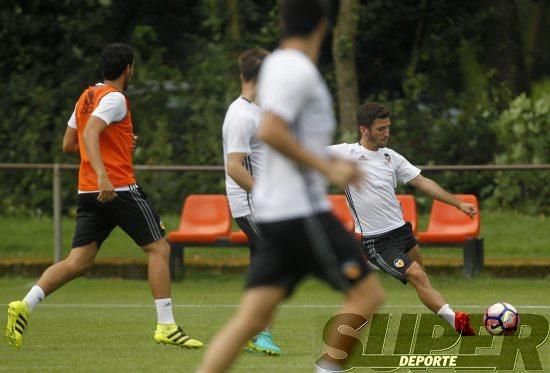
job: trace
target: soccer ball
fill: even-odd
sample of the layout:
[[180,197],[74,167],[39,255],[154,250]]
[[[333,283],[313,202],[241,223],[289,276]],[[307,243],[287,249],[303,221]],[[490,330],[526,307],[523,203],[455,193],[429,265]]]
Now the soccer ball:
[[519,324],[519,315],[515,307],[505,302],[500,302],[491,306],[485,311],[484,318],[484,326],[489,333],[493,335],[498,335],[502,334],[507,335],[512,335],[516,330]]

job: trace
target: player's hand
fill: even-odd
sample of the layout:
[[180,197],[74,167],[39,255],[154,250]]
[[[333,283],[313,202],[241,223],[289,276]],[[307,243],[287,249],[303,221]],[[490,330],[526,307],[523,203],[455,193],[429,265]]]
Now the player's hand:
[[138,136],[134,135],[132,135],[132,151],[134,151],[137,145],[138,140]]
[[113,200],[117,195],[112,184],[106,174],[103,176],[99,176],[98,178],[99,194],[97,198],[98,201],[103,203],[108,202]]
[[353,162],[337,158],[329,159],[329,164],[325,175],[330,182],[336,185],[343,187],[347,186],[348,184],[352,184],[360,179],[361,172],[357,165]]
[[468,215],[471,218],[478,213],[478,211],[476,207],[472,204],[461,202],[458,208],[464,213]]

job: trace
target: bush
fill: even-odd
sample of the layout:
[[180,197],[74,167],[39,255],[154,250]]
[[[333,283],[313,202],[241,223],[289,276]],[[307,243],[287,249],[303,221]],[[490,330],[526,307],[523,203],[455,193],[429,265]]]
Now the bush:
[[[532,100],[523,94],[514,99],[509,106],[492,125],[498,141],[503,150],[495,156],[495,164],[537,164],[550,163],[550,132],[548,128],[548,121],[550,110],[550,93],[546,92],[537,100]],[[505,172],[499,172],[495,178],[496,186],[491,201],[492,205],[503,207],[511,207],[525,212],[546,214],[550,213],[550,206],[548,202],[550,198],[550,171],[519,172],[515,173]]]

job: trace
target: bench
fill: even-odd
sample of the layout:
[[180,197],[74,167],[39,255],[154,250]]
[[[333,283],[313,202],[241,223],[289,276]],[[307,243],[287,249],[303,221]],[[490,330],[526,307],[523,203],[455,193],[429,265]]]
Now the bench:
[[[232,231],[232,220],[227,199],[225,195],[218,194],[188,195],[183,204],[178,230],[170,232],[167,237],[171,247],[170,260],[170,270],[173,278],[180,278],[185,269],[185,246],[202,247],[247,247],[248,239],[242,230]],[[432,205],[428,230],[417,234],[417,211],[415,199],[412,195],[397,195],[403,211],[404,220],[410,222],[419,243],[429,246],[453,246],[462,245],[464,249],[464,273],[470,277],[483,269],[483,240],[478,237],[480,223],[479,214],[471,219],[453,207],[437,201]],[[353,218],[347,206],[347,201],[345,195],[329,195],[328,198],[332,205],[332,212],[348,231],[353,233],[355,229]],[[456,195],[460,199],[478,205],[476,197],[471,195]],[[356,237],[360,239],[360,233],[355,233]]]
[[[435,200],[432,205],[428,227],[426,231],[418,233],[417,238],[418,242],[424,246],[463,246],[463,253],[464,267],[463,271],[466,276],[471,277],[477,274],[483,269],[484,261],[484,246],[483,239],[479,237],[480,229],[480,213],[476,214],[473,218],[471,218],[454,207],[439,201]],[[479,206],[478,201],[475,195],[466,195],[460,194],[455,196],[461,201],[473,204],[479,211]]]

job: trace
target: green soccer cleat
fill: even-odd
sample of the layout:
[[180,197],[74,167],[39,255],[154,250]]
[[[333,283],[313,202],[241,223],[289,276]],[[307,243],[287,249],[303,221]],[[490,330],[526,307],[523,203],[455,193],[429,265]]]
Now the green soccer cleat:
[[154,336],[154,340],[158,343],[173,345],[181,347],[185,347],[191,349],[197,349],[203,347],[204,344],[201,342],[188,336],[182,329],[175,324],[166,325],[162,324],[158,324]]
[[6,331],[6,336],[8,340],[8,344],[13,348],[18,349],[20,348],[23,342],[23,335],[26,331],[28,326],[29,313],[30,314],[28,307],[23,301],[12,301],[8,306],[8,315]]
[[274,343],[272,337],[271,333],[267,331],[263,331],[247,342],[247,346],[248,350],[255,352],[259,352],[263,353],[267,355],[275,356],[279,356],[281,354],[281,350],[279,346]]

